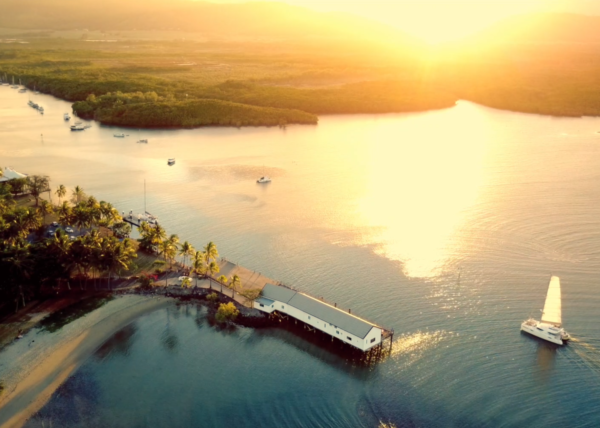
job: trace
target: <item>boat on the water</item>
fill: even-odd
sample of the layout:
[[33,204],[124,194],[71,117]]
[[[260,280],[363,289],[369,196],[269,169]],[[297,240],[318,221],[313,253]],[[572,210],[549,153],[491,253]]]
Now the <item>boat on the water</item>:
[[542,316],[540,321],[530,318],[521,324],[521,330],[537,337],[559,345],[563,345],[565,341],[569,340],[570,336],[562,327],[561,291],[560,280],[558,276],[551,276]]
[[140,139],[136,142],[138,143],[142,143],[147,144],[148,142],[148,140],[146,139]]
[[71,118],[72,117],[68,114],[70,113],[64,113],[64,119],[65,121],[69,121]]
[[71,131],[82,131],[86,129],[81,123],[77,123],[71,126],[70,127]]
[[43,116],[44,112],[44,108],[42,106],[38,106],[38,110]]
[[176,161],[175,162],[175,158],[172,158],[168,159],[168,165],[170,166],[174,165]]
[[125,134],[124,133],[121,133],[117,134],[113,134],[114,137],[119,138],[124,138],[125,136]]
[[17,92],[22,93],[26,93],[27,91],[27,89],[26,88],[22,88]]
[[257,181],[257,183],[267,183],[271,182],[271,178],[267,176],[261,176]]

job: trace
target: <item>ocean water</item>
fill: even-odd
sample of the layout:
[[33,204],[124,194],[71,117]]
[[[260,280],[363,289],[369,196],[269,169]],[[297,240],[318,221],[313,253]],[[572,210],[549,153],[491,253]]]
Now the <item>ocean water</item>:
[[[52,185],[81,186],[90,194],[113,203],[120,211],[151,211],[169,231],[199,247],[213,239],[222,256],[396,330],[392,356],[372,368],[358,367],[335,352],[280,329],[223,331],[210,325],[203,308],[190,304],[159,310],[141,318],[118,333],[65,382],[27,426],[220,427],[230,426],[303,427],[599,427],[600,421],[600,217],[600,118],[558,118],[501,111],[462,101],[450,109],[412,114],[323,116],[318,125],[280,128],[220,128],[185,130],[142,130],[105,127],[92,122],[85,132],[70,132],[62,117],[70,104],[44,95],[21,94],[3,85],[0,89],[0,163],[26,173],[50,175]],[[540,314],[551,273],[562,278],[564,324],[575,340],[559,348],[518,332],[522,320]],[[44,117],[26,105],[28,95],[45,107]],[[268,186],[254,182],[264,174],[274,179]],[[124,139],[112,137],[120,131],[130,135]],[[174,157],[178,163],[170,168],[166,159]],[[150,144],[135,144],[138,138],[147,138]]]

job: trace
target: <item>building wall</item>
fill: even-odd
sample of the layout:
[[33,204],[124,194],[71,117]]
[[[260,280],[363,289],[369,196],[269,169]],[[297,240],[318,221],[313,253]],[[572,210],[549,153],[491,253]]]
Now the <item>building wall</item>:
[[[257,309],[266,313],[272,313],[275,309],[275,303],[273,305],[269,306],[264,305],[257,302],[256,301],[254,307]],[[275,302],[277,303],[279,303],[280,302]]]
[[256,308],[267,313],[271,313],[275,310],[281,313],[286,314],[307,324],[314,328],[326,333],[346,343],[365,351],[381,343],[382,337],[382,333],[381,328],[373,327],[364,339],[347,332],[340,328],[325,322],[300,310],[285,303],[277,301],[269,307],[256,305]]

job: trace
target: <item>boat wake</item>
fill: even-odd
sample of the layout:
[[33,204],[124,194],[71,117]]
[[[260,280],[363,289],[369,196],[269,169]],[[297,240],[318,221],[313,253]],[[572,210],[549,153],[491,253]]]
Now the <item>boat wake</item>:
[[571,336],[570,342],[570,346],[567,348],[571,350],[580,358],[581,363],[588,368],[598,375],[600,375],[600,350],[591,344],[587,342],[577,338]]

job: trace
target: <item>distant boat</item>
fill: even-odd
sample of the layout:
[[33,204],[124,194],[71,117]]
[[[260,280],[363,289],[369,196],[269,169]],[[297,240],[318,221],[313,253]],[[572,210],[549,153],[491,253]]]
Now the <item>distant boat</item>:
[[84,126],[79,123],[80,124],[77,124],[70,126],[71,131],[82,131],[86,129]]
[[113,134],[114,137],[119,138],[124,138],[125,136],[125,134],[124,133],[121,133],[117,134]]
[[271,182],[271,178],[267,176],[261,176],[257,181],[257,183],[267,183]]
[[43,116],[44,112],[44,108],[42,106],[38,106],[39,113],[40,112]]
[[146,144],[148,143],[148,139],[140,139],[136,142],[138,143],[142,143]]
[[64,113],[64,119],[65,121],[69,121],[71,118],[72,117],[68,114],[70,113]]
[[17,92],[22,93],[26,93],[27,91],[27,89],[26,88],[22,88]]
[[168,159],[168,165],[170,166],[174,165],[176,161],[175,162],[175,158],[172,158]]
[[563,345],[563,341],[569,340],[570,336],[562,327],[561,294],[560,279],[556,276],[551,276],[545,303],[542,313],[541,322],[531,318],[521,324],[521,330],[540,338],[559,345]]

